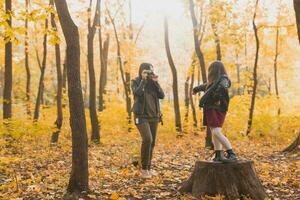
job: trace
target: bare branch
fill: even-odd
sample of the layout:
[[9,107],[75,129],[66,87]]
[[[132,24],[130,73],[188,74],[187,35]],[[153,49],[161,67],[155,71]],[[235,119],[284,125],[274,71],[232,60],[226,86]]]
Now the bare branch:
[[146,23],[146,19],[140,27],[138,31],[136,36],[134,44],[135,43],[136,44],[140,35],[143,30],[144,27]]

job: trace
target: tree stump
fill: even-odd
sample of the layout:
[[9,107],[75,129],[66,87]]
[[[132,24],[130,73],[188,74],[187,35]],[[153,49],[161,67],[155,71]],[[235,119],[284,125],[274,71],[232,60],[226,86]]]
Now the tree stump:
[[194,171],[188,180],[184,182],[179,190],[182,193],[192,193],[192,195],[198,198],[205,195],[218,195],[216,194],[224,195],[228,199],[239,199],[243,196],[248,196],[255,200],[263,200],[267,197],[263,187],[259,179],[258,178],[255,170],[252,161],[240,160],[232,163],[226,163],[203,161],[197,161],[195,165]]

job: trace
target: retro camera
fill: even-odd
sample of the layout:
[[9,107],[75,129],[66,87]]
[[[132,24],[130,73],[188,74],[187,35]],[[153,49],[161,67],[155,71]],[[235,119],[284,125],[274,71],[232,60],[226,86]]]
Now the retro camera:
[[157,74],[156,76],[153,70],[144,70],[144,73],[148,74],[147,75],[147,79],[149,79],[149,80],[157,77]]

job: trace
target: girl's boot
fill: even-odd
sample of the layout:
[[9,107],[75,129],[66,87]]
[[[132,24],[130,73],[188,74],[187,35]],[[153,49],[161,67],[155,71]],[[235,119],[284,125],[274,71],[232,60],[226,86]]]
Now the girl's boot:
[[223,160],[222,155],[222,151],[220,150],[215,150],[215,157],[213,159],[214,162],[222,162]]
[[236,155],[232,149],[228,149],[230,150],[226,150],[227,154],[226,158],[231,161],[236,161],[237,160],[237,156]]

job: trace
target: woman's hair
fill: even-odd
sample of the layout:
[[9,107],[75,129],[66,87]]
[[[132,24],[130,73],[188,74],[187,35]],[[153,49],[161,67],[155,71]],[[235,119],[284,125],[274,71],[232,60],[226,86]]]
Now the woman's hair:
[[139,68],[139,77],[141,77],[143,71],[145,70],[149,70],[153,69],[153,65],[149,63],[142,63]]
[[213,82],[217,80],[223,75],[227,75],[227,73],[223,63],[220,61],[215,61],[211,63],[208,69],[208,85],[212,84]]

